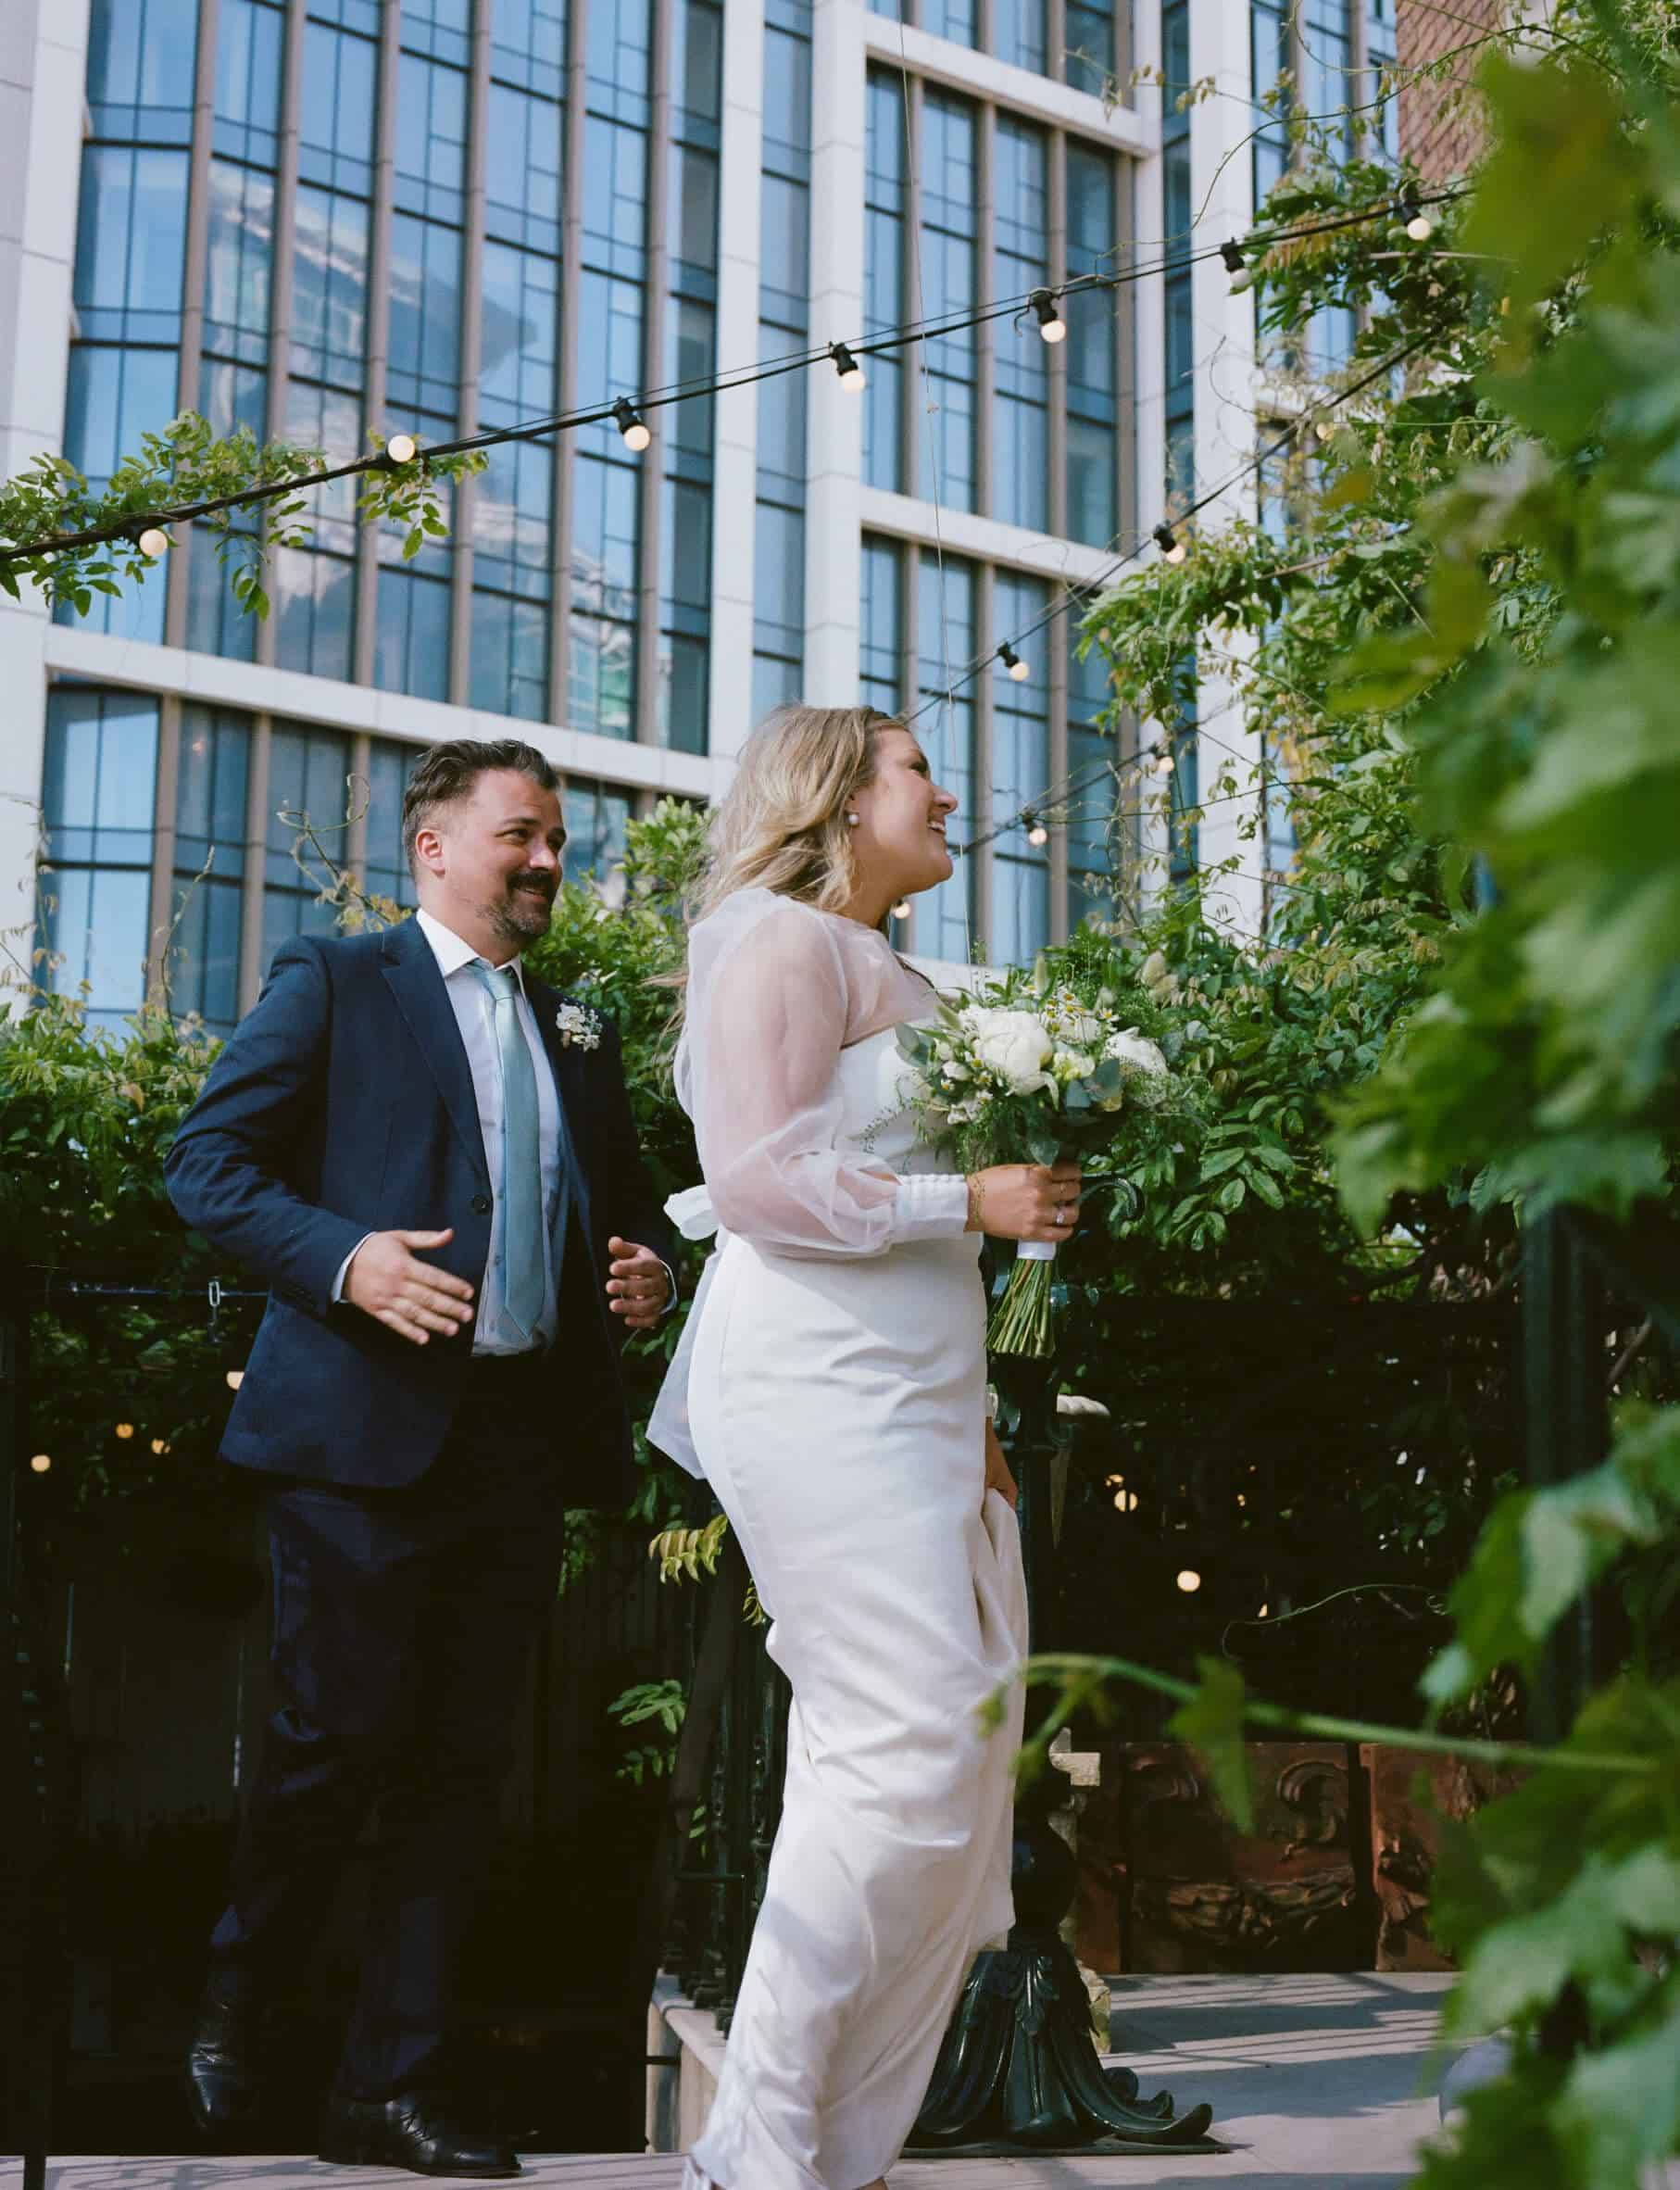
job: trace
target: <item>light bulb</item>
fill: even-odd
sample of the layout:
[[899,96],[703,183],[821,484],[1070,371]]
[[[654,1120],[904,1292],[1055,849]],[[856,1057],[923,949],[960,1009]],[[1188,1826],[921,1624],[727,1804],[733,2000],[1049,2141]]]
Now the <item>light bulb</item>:
[[417,443],[412,436],[405,433],[399,433],[389,437],[385,448],[385,455],[393,464],[405,465],[412,461],[417,454]]
[[167,552],[170,543],[168,534],[159,527],[152,526],[141,532],[138,537],[137,545],[141,553],[154,560],[160,558]]
[[1322,419],[1315,422],[1314,431],[1320,443],[1327,443],[1332,439],[1335,429],[1329,421]]
[[641,453],[649,447],[652,439],[651,432],[633,407],[625,397],[619,397],[613,405],[613,416],[625,444],[633,452]]
[[1227,240],[1219,246],[1222,258],[1226,270],[1234,275],[1245,271],[1246,262],[1241,245],[1235,240]]
[[1166,777],[1172,774],[1175,764],[1174,756],[1169,751],[1163,749],[1159,754],[1154,764],[1154,771],[1158,776]]
[[865,384],[865,373],[845,343],[836,342],[830,345],[829,355],[834,363],[840,385],[851,393],[860,392]]
[[1433,233],[1433,223],[1427,216],[1419,210],[1406,223],[1406,234],[1412,240],[1420,243],[1427,241]]
[[1165,561],[1175,565],[1184,561],[1186,552],[1186,547],[1174,534],[1170,525],[1162,522],[1153,529],[1152,536]]
[[134,1434],[134,1426],[128,1422],[119,1422],[115,1425],[115,1435],[120,1440],[126,1441],[132,1439]]
[[901,921],[909,917],[910,906],[908,900],[900,900],[892,907],[892,912],[894,919]]
[[1047,288],[1033,292],[1030,301],[1039,321],[1039,332],[1046,344],[1055,345],[1064,341],[1067,330],[1066,325],[1060,315],[1053,293]]
[[1176,1586],[1183,1593],[1193,1593],[1201,1588],[1201,1578],[1199,1573],[1192,1569],[1183,1569],[1176,1575]]
[[1018,655],[1009,642],[1005,640],[997,649],[997,657],[1013,681],[1020,682],[1025,681],[1031,673],[1030,665]]
[[227,1371],[225,1379],[229,1389],[234,1391],[238,1391],[243,1382],[244,1371],[237,1368]]
[[43,1452],[32,1456],[30,1462],[31,1470],[38,1474],[44,1474],[50,1470],[52,1464],[51,1456]]
[[156,1438],[151,1441],[151,1449],[154,1454],[159,1456],[167,1454],[170,1449],[168,1441],[160,1438]]
[[1034,847],[1042,847],[1048,842],[1049,831],[1041,822],[1034,822],[1026,831],[1026,841]]

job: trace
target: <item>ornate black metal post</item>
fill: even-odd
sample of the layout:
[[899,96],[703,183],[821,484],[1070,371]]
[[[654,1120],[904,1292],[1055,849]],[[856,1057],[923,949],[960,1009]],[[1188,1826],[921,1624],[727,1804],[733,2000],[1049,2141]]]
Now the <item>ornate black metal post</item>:
[[[1011,1873],[1016,1919],[1005,1949],[978,1955],[948,2027],[908,2151],[925,2155],[975,2151],[1141,2150],[1205,2146],[1212,2111],[1204,2104],[1179,2115],[1169,2092],[1144,2099],[1130,2070],[1102,2068],[1092,2041],[1089,2001],[1079,1968],[1059,1932],[1077,1887],[1076,1859],[1048,1820],[1059,1794],[1059,1776],[1051,1771],[1017,1801]],[[1052,1463],[1063,1445],[1057,1415],[1059,1380],[1052,1362],[999,1357],[992,1364],[1007,1406],[1000,1427],[1018,1481],[1031,1648],[1041,1646],[1053,1603]]]
[[[1605,1305],[1602,1281],[1592,1254],[1567,1210],[1551,1209],[1525,1222],[1523,1266],[1523,1336],[1526,1447],[1529,1482],[1536,1487],[1556,1483],[1599,1465],[1608,1446],[1608,1418],[1603,1353]],[[1593,1682],[1595,1668],[1594,1612],[1591,1592],[1585,1592],[1547,1644],[1530,1698],[1530,1737],[1545,1744],[1561,1740]]]

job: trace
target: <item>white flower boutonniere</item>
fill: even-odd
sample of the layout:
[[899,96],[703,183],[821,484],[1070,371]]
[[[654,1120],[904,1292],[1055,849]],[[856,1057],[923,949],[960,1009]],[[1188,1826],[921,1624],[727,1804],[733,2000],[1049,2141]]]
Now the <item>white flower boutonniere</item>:
[[563,1047],[576,1046],[586,1051],[593,1051],[599,1046],[602,1033],[601,1015],[591,1007],[574,1002],[561,1004],[557,1015],[557,1023]]

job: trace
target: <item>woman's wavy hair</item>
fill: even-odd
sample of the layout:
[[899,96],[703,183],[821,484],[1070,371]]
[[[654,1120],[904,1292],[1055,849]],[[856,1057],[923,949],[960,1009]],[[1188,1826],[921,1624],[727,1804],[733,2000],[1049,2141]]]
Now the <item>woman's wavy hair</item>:
[[[710,820],[708,861],[685,907],[691,926],[743,887],[764,887],[834,912],[845,908],[856,887],[856,862],[846,815],[848,799],[874,778],[877,739],[883,731],[907,727],[899,718],[868,707],[821,708],[792,701],[776,709],[753,731],[741,750],[731,787]],[[655,976],[654,985],[677,990],[665,1054],[673,1056],[685,1012],[686,963],[670,974]]]
[[858,872],[846,815],[848,799],[873,780],[877,740],[883,731],[904,728],[900,719],[869,707],[815,707],[795,702],[777,708],[753,732],[740,753],[735,774],[710,824],[708,859],[691,908],[691,919],[702,918],[740,888],[761,887],[831,912],[839,912],[855,894]]

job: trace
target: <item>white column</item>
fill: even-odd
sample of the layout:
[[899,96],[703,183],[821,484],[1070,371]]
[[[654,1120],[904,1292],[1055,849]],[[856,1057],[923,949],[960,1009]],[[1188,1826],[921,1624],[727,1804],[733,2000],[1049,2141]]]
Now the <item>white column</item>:
[[[61,449],[83,120],[87,0],[5,0],[0,6],[0,474],[10,477],[41,452]],[[5,733],[0,737],[0,932],[17,956],[26,955],[33,912],[33,861],[42,783],[46,688],[45,645],[49,618],[38,594],[27,587],[20,603],[0,594],[0,691],[6,695]]]
[[[709,670],[709,752],[727,765],[751,727],[755,571],[757,390],[749,386],[720,394],[715,400],[711,615]],[[764,26],[761,10],[750,0],[731,0],[724,12],[720,186],[717,364],[720,374],[752,366],[759,360],[759,274]]]
[[[865,45],[862,0],[817,0],[813,12],[813,126],[811,206],[811,338],[813,346],[858,337],[863,323]],[[810,373],[806,541],[806,699],[819,705],[856,704],[859,683],[861,405],[831,371]]]
[[[1197,83],[1211,79],[1215,93],[1191,108],[1192,200],[1199,218],[1195,238],[1198,245],[1243,236],[1252,224],[1252,95],[1248,0],[1218,0],[1190,9],[1191,76]],[[1240,833],[1258,809],[1260,743],[1220,666],[1204,663],[1199,690],[1199,790],[1207,805],[1199,833],[1199,862],[1205,875],[1229,857],[1244,871],[1207,889],[1210,913],[1252,933],[1261,925],[1263,847]],[[1193,273],[1196,356],[1196,453],[1198,497],[1252,461],[1260,445],[1252,295],[1231,295],[1232,276],[1216,256],[1197,263]],[[1259,505],[1254,474],[1250,472],[1196,519],[1197,530],[1213,533],[1235,516],[1253,517]]]

